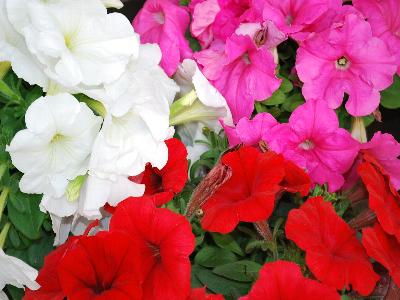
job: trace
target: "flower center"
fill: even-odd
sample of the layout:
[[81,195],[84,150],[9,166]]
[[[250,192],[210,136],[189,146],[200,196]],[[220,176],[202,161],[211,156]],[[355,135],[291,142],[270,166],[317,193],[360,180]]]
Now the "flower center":
[[291,26],[294,19],[292,15],[287,15],[285,19],[286,24],[290,26],[290,24]]
[[155,13],[154,12],[153,16],[156,22],[160,24],[161,25],[163,25],[165,22],[165,16],[163,12],[160,11]]
[[161,248],[157,245],[150,242],[147,242],[148,247],[150,248],[153,254],[154,258],[158,260],[159,259],[161,258],[160,249]]
[[252,64],[251,63],[248,53],[244,53],[246,54],[243,54],[242,58],[246,65]]
[[149,177],[150,181],[149,187],[150,186],[153,193],[157,193],[165,191],[163,189],[162,180],[162,176],[153,171],[151,171],[150,178]]
[[348,69],[348,68],[350,64],[349,60],[344,56],[341,57],[335,62],[336,66],[337,69],[344,70]]
[[268,34],[268,28],[263,28],[259,30],[258,30],[254,36],[254,40],[256,45],[259,46],[261,46],[265,44],[267,40]]
[[65,136],[58,133],[56,133],[53,137],[51,141],[49,142],[52,144],[57,143],[65,139],[66,138]]
[[308,140],[306,140],[299,145],[299,147],[303,149],[304,150],[309,150],[313,149],[315,145],[314,144],[312,141],[307,139]]

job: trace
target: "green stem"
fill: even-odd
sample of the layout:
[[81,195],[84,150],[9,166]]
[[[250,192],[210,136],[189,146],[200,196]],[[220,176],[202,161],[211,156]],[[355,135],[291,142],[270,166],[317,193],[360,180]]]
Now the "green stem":
[[1,220],[4,209],[6,205],[6,203],[7,197],[10,191],[10,188],[8,187],[4,187],[0,195],[0,222]]
[[0,249],[3,249],[8,233],[11,225],[8,221],[8,223],[6,223],[2,230],[0,234]]

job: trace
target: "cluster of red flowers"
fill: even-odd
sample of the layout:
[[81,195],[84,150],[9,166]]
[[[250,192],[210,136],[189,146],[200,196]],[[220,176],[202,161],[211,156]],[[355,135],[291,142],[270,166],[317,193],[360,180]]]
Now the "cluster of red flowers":
[[[130,180],[146,184],[145,196],[137,198],[129,198],[120,203],[113,212],[108,231],[101,231],[96,234],[72,237],[63,245],[48,255],[37,280],[41,287],[38,291],[27,291],[25,299],[119,299],[143,299],[222,300],[223,296],[207,294],[205,288],[191,289],[190,282],[191,265],[190,258],[195,246],[195,241],[190,224],[185,217],[159,206],[167,202],[182,190],[187,180],[188,167],[185,148],[179,140],[173,138],[167,142],[169,150],[168,164],[161,170],[148,166],[143,174]],[[301,207],[290,211],[285,227],[286,237],[306,253],[305,262],[315,279],[304,277],[299,266],[292,262],[280,261],[265,264],[259,273],[259,277],[248,295],[240,299],[245,300],[280,299],[341,299],[338,290],[351,289],[364,296],[372,294],[380,277],[374,270],[371,258],[383,265],[389,272],[396,285],[400,286],[400,196],[392,186],[384,170],[371,154],[364,153],[357,170],[369,194],[367,210],[372,212],[372,227],[363,228],[361,242],[357,237],[357,232],[337,214],[332,204],[321,197],[308,198]],[[308,174],[281,155],[265,150],[261,144],[257,147],[243,146],[232,150],[223,155],[219,163],[199,185],[188,207],[188,213],[198,210],[202,212],[201,224],[204,230],[225,233],[231,232],[240,221],[257,223],[267,221],[284,192],[297,193],[303,197],[308,196],[311,184]]]

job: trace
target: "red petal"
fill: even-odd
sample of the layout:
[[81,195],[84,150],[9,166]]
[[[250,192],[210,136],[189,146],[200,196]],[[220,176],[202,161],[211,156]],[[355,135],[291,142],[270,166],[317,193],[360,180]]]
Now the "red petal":
[[374,211],[377,216],[378,220],[382,227],[388,234],[395,235],[400,242],[400,195],[394,190],[389,181],[389,178],[385,176],[375,167],[372,164],[365,162],[358,167],[358,171],[369,193],[369,207]]
[[311,184],[311,180],[307,173],[303,169],[299,167],[291,161],[285,161],[285,176],[283,181],[280,185],[287,191],[291,193],[300,193],[301,196],[307,196],[309,192]]
[[190,273],[191,267],[189,257],[194,248],[194,237],[191,230],[191,227],[187,220],[182,216],[162,208],[156,208],[153,202],[149,201],[144,201],[139,198],[128,198],[118,206],[111,220],[110,227],[110,231],[123,231],[128,233],[137,246],[141,253],[142,269],[145,275],[144,290],[144,299],[158,299],[173,300],[186,299],[190,291]]
[[400,244],[397,239],[393,236],[386,234],[377,222],[374,227],[363,229],[363,233],[362,242],[369,256],[370,256],[388,269],[390,274],[397,286],[400,286]]
[[287,238],[292,240],[302,249],[306,252],[306,263],[315,276],[321,281],[340,290],[351,287],[362,295],[367,295],[372,292],[379,277],[373,270],[364,249],[359,241],[357,240],[355,231],[351,229],[347,223],[337,215],[331,203],[327,202],[321,197],[309,198],[306,203],[299,209],[295,209],[290,212],[288,218],[286,225],[286,234]]
[[232,176],[222,185],[216,191],[205,203],[202,207],[204,214],[202,221],[202,226],[205,230],[226,233],[230,232],[235,228],[239,221],[252,222],[268,219],[273,210],[275,202],[275,195],[282,189],[279,185],[284,176],[284,161],[282,156],[269,152],[265,153],[261,153],[256,149],[252,147],[243,147],[237,150],[227,153],[222,158],[222,163],[228,166],[232,171]]
[[129,179],[137,183],[145,184],[146,187],[145,191],[145,195],[161,194],[158,200],[157,205],[159,206],[166,203],[172,199],[177,193],[181,192],[188,179],[188,170],[187,151],[183,143],[179,139],[173,138],[165,142],[168,148],[168,163],[160,170],[157,168],[153,168],[148,164],[146,167],[145,171],[137,176],[130,177]]
[[141,285],[142,279],[140,264],[140,255],[136,246],[131,240],[128,235],[118,232],[100,232],[95,236],[86,236],[81,238],[66,254],[62,260],[58,268],[58,272],[62,288],[69,300],[97,299],[140,299],[142,295]]
[[340,297],[334,288],[326,286],[314,280],[303,277],[299,266],[292,262],[278,260],[275,262],[265,264],[260,271],[259,278],[256,282],[247,296],[240,298],[240,300],[290,300],[294,299],[321,300],[340,300]]

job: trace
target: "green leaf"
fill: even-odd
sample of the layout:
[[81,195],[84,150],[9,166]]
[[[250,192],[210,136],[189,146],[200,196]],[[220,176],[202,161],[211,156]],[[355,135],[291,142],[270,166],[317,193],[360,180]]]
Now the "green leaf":
[[396,75],[394,78],[394,82],[393,83],[390,87],[385,90],[381,92],[381,105],[386,108],[391,109],[396,109],[400,108],[400,77]]
[[279,88],[282,92],[287,93],[288,93],[293,90],[293,85],[290,80],[287,80],[289,79],[283,77],[282,80],[282,82],[280,88]]
[[40,211],[39,206],[41,199],[41,195],[30,195],[21,201],[26,201],[26,209],[24,212],[20,212],[12,203],[11,201],[7,203],[8,214],[9,220],[13,223],[15,227],[27,237],[34,240],[40,238],[40,232],[41,226],[45,218],[45,214]]
[[262,102],[263,104],[269,106],[278,105],[284,103],[285,99],[286,99],[286,95],[285,94],[282,90],[278,89],[273,93],[271,97],[266,100]]
[[300,93],[296,93],[286,98],[285,102],[282,105],[282,107],[285,111],[292,112],[300,105],[304,103],[304,100],[301,94]]
[[225,235],[217,233],[211,233],[212,237],[217,246],[221,247],[220,248],[228,250],[240,256],[244,256],[244,253],[237,242],[229,235]]
[[215,267],[212,272],[223,277],[230,279],[242,282],[253,282],[257,278],[259,270],[262,266],[255,262],[247,260],[244,260],[236,262],[227,264]]
[[192,274],[194,274],[199,281],[210,290],[215,293],[222,294],[226,296],[238,296],[247,294],[249,290],[251,285],[249,283],[239,282],[234,280],[230,280],[221,276],[214,274],[211,270],[194,265],[192,270]]
[[218,248],[216,247],[206,246],[199,251],[195,257],[195,263],[205,267],[213,267],[237,261],[237,258],[234,253],[225,249]]

